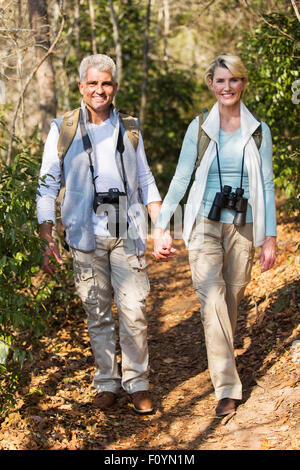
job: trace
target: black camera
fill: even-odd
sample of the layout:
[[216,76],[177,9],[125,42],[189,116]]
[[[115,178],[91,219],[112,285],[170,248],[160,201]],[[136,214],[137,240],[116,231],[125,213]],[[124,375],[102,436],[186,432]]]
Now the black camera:
[[[125,235],[128,227],[127,218],[127,214],[126,193],[120,191],[116,188],[110,188],[107,192],[103,192],[95,193],[93,208],[96,214],[105,213],[108,217],[108,229],[111,235],[118,238]],[[125,195],[125,198],[121,197]]]
[[232,192],[232,187],[225,185],[221,192],[217,192],[214,199],[212,206],[208,215],[208,219],[215,221],[220,221],[221,209],[225,208],[235,210],[236,214],[233,221],[234,225],[239,226],[244,226],[246,222],[246,215],[248,199],[243,197],[244,189],[240,188],[236,188],[236,192]]

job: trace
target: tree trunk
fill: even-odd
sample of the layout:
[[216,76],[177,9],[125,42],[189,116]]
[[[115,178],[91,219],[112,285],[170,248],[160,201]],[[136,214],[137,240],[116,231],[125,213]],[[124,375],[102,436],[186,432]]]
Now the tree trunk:
[[91,30],[92,44],[92,48],[93,54],[97,54],[96,37],[95,21],[94,8],[93,0],[89,0],[89,6],[91,25]]
[[168,46],[169,26],[169,4],[168,0],[164,0],[164,33],[163,37],[164,41],[164,51],[163,58],[165,67],[167,70],[168,62]]
[[140,111],[139,120],[141,131],[143,131],[144,127],[145,117],[146,113],[147,93],[148,69],[148,62],[149,40],[149,28],[150,22],[151,4],[151,0],[148,0],[145,22],[144,44],[143,53],[143,77],[141,91],[141,98]]
[[[55,78],[54,69],[52,63],[51,56],[49,55],[36,72],[38,87],[41,118],[41,129],[44,140],[49,132],[50,123],[53,118],[56,117],[56,106],[57,108],[56,95]],[[51,45],[49,40],[50,30],[48,19],[46,0],[28,0],[29,18],[31,27],[34,31],[35,45],[35,50],[37,62],[38,64]]]
[[115,44],[116,56],[116,62],[117,72],[116,81],[119,85],[119,90],[122,77],[122,48],[119,37],[118,21],[114,10],[113,4],[113,0],[109,0],[109,2],[111,18],[113,25],[113,35]]
[[80,54],[80,0],[75,0],[74,19],[74,30],[75,34],[76,52],[78,58]]

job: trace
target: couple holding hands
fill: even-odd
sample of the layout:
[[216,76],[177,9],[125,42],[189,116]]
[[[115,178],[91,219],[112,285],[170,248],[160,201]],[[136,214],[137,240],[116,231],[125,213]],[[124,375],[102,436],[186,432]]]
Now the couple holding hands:
[[[135,412],[142,414],[153,412],[153,403],[149,392],[147,330],[145,304],[150,288],[144,255],[147,226],[141,206],[145,206],[154,226],[154,256],[157,261],[167,261],[176,255],[168,228],[171,217],[188,189],[188,200],[185,206],[183,237],[188,251],[193,284],[201,305],[201,317],[204,329],[209,369],[217,400],[216,415],[221,416],[234,412],[238,401],[242,399],[242,386],[236,367],[234,353],[234,334],[239,303],[250,280],[255,247],[261,247],[260,264],[263,272],[273,267],[276,254],[276,212],[273,181],[271,133],[269,127],[250,112],[241,100],[247,84],[247,72],[240,58],[234,55],[221,55],[210,64],[205,73],[205,80],[216,99],[214,106],[204,116],[197,116],[187,127],[176,170],[163,203],[147,160],[137,121],[118,112],[113,103],[118,87],[115,80],[116,66],[109,56],[98,54],[84,58],[80,65],[79,90],[82,96],[76,133],[62,161],[57,145],[62,136],[63,117],[53,120],[45,145],[40,176],[41,180],[37,197],[37,213],[41,236],[46,242],[43,270],[52,275],[51,256],[61,265],[62,259],[52,235],[52,228],[55,221],[55,201],[62,186],[65,190],[61,206],[61,215],[74,265],[75,284],[87,316],[87,323],[96,365],[94,384],[97,391],[94,401],[95,406],[105,410],[115,404],[120,386],[130,395]],[[126,198],[126,236],[109,231],[107,207],[95,207],[95,197],[109,204],[112,191]],[[111,309],[113,295],[118,309],[120,346],[122,354],[121,371],[116,360],[115,324]],[[206,142],[199,162],[199,138]],[[126,119],[131,122],[131,132],[127,128]]]

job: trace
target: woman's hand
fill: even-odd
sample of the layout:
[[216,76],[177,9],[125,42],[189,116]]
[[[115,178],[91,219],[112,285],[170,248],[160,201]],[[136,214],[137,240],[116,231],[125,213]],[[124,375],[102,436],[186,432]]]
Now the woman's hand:
[[276,237],[274,236],[268,236],[265,241],[263,245],[262,245],[260,257],[260,266],[262,266],[261,272],[264,272],[272,268],[275,262],[276,256]]
[[174,255],[176,251],[173,247],[173,241],[169,231],[163,231],[162,229],[156,228],[154,231],[154,249],[152,254],[157,261],[167,261]]

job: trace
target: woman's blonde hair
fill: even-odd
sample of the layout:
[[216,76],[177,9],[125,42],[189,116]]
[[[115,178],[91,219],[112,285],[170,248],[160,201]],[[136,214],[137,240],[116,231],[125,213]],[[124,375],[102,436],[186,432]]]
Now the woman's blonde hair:
[[246,69],[240,57],[235,55],[219,55],[208,67],[205,72],[204,76],[205,82],[209,85],[213,80],[215,69],[219,67],[227,68],[235,77],[242,78],[247,78],[248,74]]

